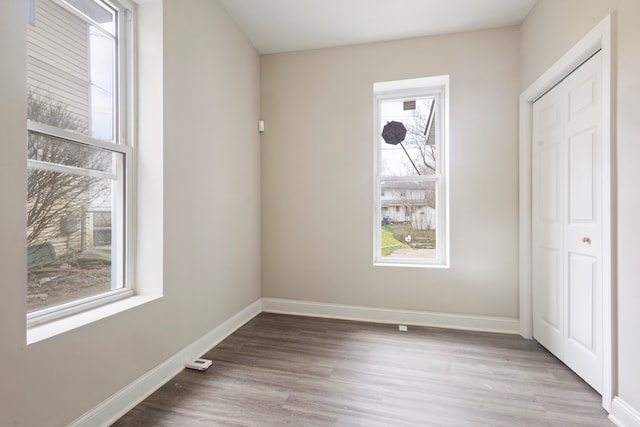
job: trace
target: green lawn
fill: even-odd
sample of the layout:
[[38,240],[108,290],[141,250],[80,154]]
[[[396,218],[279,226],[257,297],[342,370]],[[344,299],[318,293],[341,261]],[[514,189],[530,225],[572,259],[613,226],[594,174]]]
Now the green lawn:
[[411,247],[405,243],[405,237],[410,235],[412,239],[412,244],[419,244],[419,247],[435,248],[435,230],[417,230],[406,224],[384,224],[381,229],[382,236],[381,239],[382,256],[386,256],[403,247]]
[[409,247],[406,243],[400,241],[395,238],[389,225],[382,226],[381,235],[381,248],[382,256],[387,256],[394,252],[394,251],[403,247]]

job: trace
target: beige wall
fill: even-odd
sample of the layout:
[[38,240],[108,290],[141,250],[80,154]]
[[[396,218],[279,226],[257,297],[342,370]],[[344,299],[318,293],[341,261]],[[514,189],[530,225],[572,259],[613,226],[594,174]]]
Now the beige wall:
[[26,135],[25,127],[26,113],[26,3],[18,0],[0,2],[0,25],[3,35],[0,39],[0,56],[2,60],[0,84],[0,126],[2,133],[0,139],[3,149],[0,159],[0,199],[3,203],[0,212],[0,305],[0,376],[3,380],[0,384],[0,424],[9,426],[16,415],[15,409],[25,397],[25,388],[22,379],[24,367],[23,359],[25,336],[26,296],[26,261],[25,256],[26,234]]
[[[518,27],[382,43],[261,56],[262,115],[267,129],[262,136],[262,207],[263,243],[262,296],[378,307],[477,315],[518,317],[517,261],[517,181]],[[450,197],[451,269],[384,267],[373,267],[373,82],[432,76],[450,73]]]
[[[164,110],[155,122],[147,115],[143,119],[157,128],[142,133],[157,136],[159,127],[164,129],[164,191],[154,199],[164,201],[164,270],[155,277],[164,278],[164,298],[29,346],[25,345],[25,203],[26,199],[25,144],[25,64],[26,2],[19,0],[0,1],[0,56],[2,60],[0,84],[0,123],[3,151],[0,161],[0,237],[0,341],[0,426],[34,427],[66,425],[212,329],[260,297],[260,253],[259,138],[255,128],[259,114],[259,57],[217,2],[208,0],[164,0],[162,16],[159,2],[145,3],[144,8],[159,20],[164,16],[164,96]],[[153,268],[162,270],[162,257],[158,258]],[[147,145],[161,143],[161,139],[140,142]],[[145,193],[145,200],[155,197]]]
[[640,290],[638,283],[640,275],[640,264],[638,260],[638,240],[640,236],[640,193],[637,186],[640,181],[640,145],[637,140],[640,133],[640,122],[638,118],[638,100],[640,96],[640,56],[637,51],[640,44],[640,27],[637,22],[640,15],[640,2],[633,0],[540,0],[522,26],[521,41],[521,90],[531,83],[609,13],[615,13],[614,27],[617,58],[614,65],[617,88],[614,92],[614,105],[617,110],[617,117],[614,128],[617,133],[617,144],[615,156],[617,167],[614,171],[614,180],[617,185],[617,200],[615,204],[617,220],[617,269],[614,262],[614,271],[617,276],[617,299],[618,311],[616,321],[618,328],[618,386],[614,393],[640,412],[640,371],[637,367],[640,356],[640,341],[638,337]]

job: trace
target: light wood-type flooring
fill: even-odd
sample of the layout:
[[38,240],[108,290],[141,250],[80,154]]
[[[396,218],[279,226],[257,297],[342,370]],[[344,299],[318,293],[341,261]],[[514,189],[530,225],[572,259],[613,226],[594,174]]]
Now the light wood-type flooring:
[[541,346],[518,336],[409,326],[408,332],[400,332],[397,326],[262,313],[243,326],[203,357],[213,360],[213,366],[206,372],[184,370],[113,425],[118,427],[265,426],[456,426],[537,426],[613,426],[602,407],[600,396]]

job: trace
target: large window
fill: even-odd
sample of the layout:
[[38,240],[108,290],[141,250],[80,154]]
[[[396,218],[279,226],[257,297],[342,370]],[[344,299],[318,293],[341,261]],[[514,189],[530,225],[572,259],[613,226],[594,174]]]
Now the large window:
[[375,177],[374,264],[447,266],[448,262],[447,156],[448,124],[448,76],[378,83],[374,85],[376,117],[375,142]]
[[131,88],[132,10],[131,4],[108,0],[32,0],[27,40],[28,130],[27,153],[28,158],[27,241],[27,308],[29,324],[34,324],[131,295],[131,230],[133,169]]

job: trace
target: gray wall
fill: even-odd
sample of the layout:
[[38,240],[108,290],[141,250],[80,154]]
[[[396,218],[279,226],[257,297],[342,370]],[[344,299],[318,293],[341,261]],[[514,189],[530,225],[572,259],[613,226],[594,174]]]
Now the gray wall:
[[[260,175],[259,137],[255,127],[259,116],[259,57],[255,50],[241,34],[217,1],[203,0],[145,2],[141,10],[159,22],[146,22],[157,31],[164,27],[160,52],[145,50],[144,55],[164,66],[149,77],[163,93],[145,94],[150,111],[142,112],[141,146],[165,163],[144,162],[141,173],[143,183],[150,192],[159,190],[151,182],[154,175],[165,183],[159,194],[142,193],[143,204],[161,201],[157,211],[143,205],[139,222],[146,235],[156,232],[161,252],[154,260],[141,253],[146,271],[157,270],[152,277],[163,282],[165,296],[141,306],[33,344],[26,345],[25,310],[25,207],[26,197],[25,64],[26,2],[19,0],[0,1],[0,54],[2,65],[0,84],[0,123],[3,151],[0,161],[0,237],[0,335],[1,345],[0,425],[30,427],[66,425],[212,329],[260,297]],[[142,285],[151,294],[157,282]],[[163,108],[159,108],[152,102],[163,102]],[[163,154],[157,151],[164,140]],[[164,226],[156,217],[164,217]]]
[[640,290],[638,283],[640,275],[640,264],[638,260],[638,239],[640,235],[640,193],[637,186],[640,181],[640,170],[637,165],[640,160],[638,105],[640,97],[640,56],[637,49],[640,44],[640,27],[637,20],[640,15],[640,3],[636,0],[540,0],[522,25],[521,40],[521,66],[520,81],[522,91],[549,67],[609,13],[615,13],[614,32],[617,45],[614,50],[617,55],[614,66],[614,78],[617,84],[613,104],[617,112],[617,120],[614,124],[614,129],[617,134],[616,151],[614,158],[617,164],[613,178],[617,186],[617,201],[615,205],[617,224],[617,267],[614,261],[614,272],[617,276],[617,315],[613,323],[618,325],[618,340],[617,377],[618,387],[613,393],[640,411],[640,371],[637,367],[640,356],[640,341],[638,337]]
[[[266,130],[262,136],[262,189],[263,261],[262,280],[263,296],[376,307],[516,318],[518,314],[518,191],[517,161],[518,27],[493,30],[282,54],[261,56],[261,101]],[[373,82],[433,76],[450,73],[450,189],[451,269],[373,267]]]

